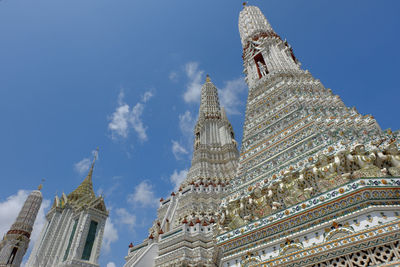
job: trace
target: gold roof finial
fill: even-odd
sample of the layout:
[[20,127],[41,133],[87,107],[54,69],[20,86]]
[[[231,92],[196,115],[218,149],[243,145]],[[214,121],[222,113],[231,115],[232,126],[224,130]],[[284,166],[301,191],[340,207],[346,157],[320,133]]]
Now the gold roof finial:
[[247,1],[243,2],[243,6],[244,8],[247,4]]
[[41,181],[42,183],[38,186],[37,190],[39,190],[39,191],[43,188],[43,184],[45,181],[44,177]]
[[206,77],[206,82],[211,82],[210,76],[207,74]]

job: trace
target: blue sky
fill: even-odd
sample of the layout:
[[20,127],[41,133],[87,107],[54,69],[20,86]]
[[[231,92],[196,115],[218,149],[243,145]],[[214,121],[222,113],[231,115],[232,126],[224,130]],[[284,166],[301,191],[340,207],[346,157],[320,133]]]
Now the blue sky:
[[[110,213],[107,235],[100,259],[100,266],[122,266],[130,242],[138,243],[145,238],[155,216],[159,198],[168,196],[190,166],[192,128],[197,116],[200,86],[208,73],[220,91],[221,102],[226,106],[239,143],[241,139],[247,89],[243,83],[241,55],[242,51],[237,25],[238,15],[242,7],[241,1],[223,0],[214,1],[152,0],[91,0],[79,1],[39,0],[35,1],[1,0],[0,5],[0,137],[0,235],[7,230],[25,196],[27,191],[36,188],[42,178],[46,179],[43,191],[45,212],[56,193],[71,192],[84,178],[94,149],[99,145],[100,151],[94,174],[94,185],[96,192],[104,194]],[[249,3],[258,5],[279,35],[290,43],[303,66],[341,97],[348,106],[354,106],[363,114],[373,114],[383,129],[399,130],[398,105],[400,93],[398,82],[400,55],[398,50],[400,21],[398,14],[400,1],[329,1],[325,0],[271,1],[254,0]],[[43,224],[43,211],[37,220]]]

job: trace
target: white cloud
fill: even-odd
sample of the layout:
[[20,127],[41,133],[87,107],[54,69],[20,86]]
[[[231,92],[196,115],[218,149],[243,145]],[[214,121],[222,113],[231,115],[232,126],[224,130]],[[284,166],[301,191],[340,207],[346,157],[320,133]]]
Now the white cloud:
[[89,169],[91,162],[92,161],[88,158],[85,158],[80,161],[74,164],[74,170],[80,174],[82,175],[82,174],[86,173]]
[[134,192],[134,193],[129,195],[128,198],[128,202],[129,202],[134,205],[138,204],[137,203],[142,205],[143,206],[153,206],[151,207],[157,206],[158,201],[157,200],[155,196],[155,194],[153,190],[153,186],[146,181],[142,181],[139,185],[135,187]]
[[125,94],[123,89],[121,89],[118,95],[118,105],[120,106],[124,104],[124,100]]
[[108,265],[105,267],[116,267],[115,263],[114,262],[110,262],[106,264]]
[[130,113],[129,109],[130,109],[129,105],[125,104],[121,105],[122,106],[117,107],[116,111],[112,114],[111,119],[111,121],[108,126],[112,133],[112,138],[115,139],[118,137],[127,138],[129,129],[128,127],[129,113]]
[[192,116],[191,112],[187,110],[184,114],[179,114],[179,126],[182,133],[186,136],[190,136],[191,139],[193,137],[194,127],[196,122],[194,117]]
[[141,121],[141,116],[143,112],[144,108],[144,105],[141,103],[137,103],[132,109],[131,116],[129,119],[130,122],[133,128],[136,132],[138,136],[141,141],[145,141],[147,140],[147,136],[146,131],[147,127],[144,126],[142,120]]
[[[92,159],[90,158],[85,158],[80,161],[74,164],[74,170],[81,175],[87,173],[91,165],[92,161]],[[97,157],[98,160],[98,154],[96,150],[91,151],[92,157]]]
[[204,72],[203,70],[199,70],[198,67],[199,64],[196,62],[190,62],[185,65],[185,71],[186,75],[189,80],[186,90],[183,95],[184,101],[188,103],[193,102],[198,103],[200,100],[202,81],[202,79]]
[[169,74],[168,78],[172,81],[175,82],[178,80],[178,73],[175,71],[171,71]]
[[111,243],[115,242],[119,239],[117,230],[114,225],[111,219],[111,217],[109,217],[106,222],[103,238],[102,245],[103,250],[107,253],[110,252],[111,248]]
[[111,187],[107,187],[106,189],[100,188],[96,191],[96,195],[103,195],[106,199],[113,195],[121,185],[121,183],[117,180],[120,179],[120,176],[115,176],[111,178],[114,180]]
[[239,106],[243,104],[240,97],[239,98],[239,94],[245,91],[247,87],[246,83],[242,77],[236,79],[228,81],[225,82],[225,87],[220,90],[219,91],[221,106],[225,107],[226,112],[229,114],[240,114],[239,109],[238,111]]
[[174,190],[177,190],[182,182],[184,181],[187,175],[188,171],[189,170],[185,169],[180,171],[174,170],[174,171],[170,178],[170,180],[174,185]]
[[196,122],[194,117],[193,117],[191,112],[187,110],[184,114],[179,114],[179,127],[183,138],[179,141],[172,140],[172,152],[177,160],[181,160],[183,155],[187,155],[191,154],[194,136],[193,131]]
[[[1,238],[9,229],[14,222],[20,211],[28,196],[32,192],[25,190],[18,190],[17,194],[9,196],[6,200],[0,203],[0,234]],[[50,206],[50,200],[43,199],[42,203],[38,213],[34,224],[32,233],[31,238],[31,242],[30,248],[32,248],[35,242],[38,238],[42,230],[46,223],[45,212]]]
[[150,91],[145,92],[142,98],[142,102],[138,102],[136,105],[131,108],[128,104],[124,103],[124,94],[122,89],[118,97],[118,106],[114,112],[109,118],[110,121],[108,125],[108,129],[111,130],[112,135],[112,139],[116,140],[118,138],[127,138],[129,134],[130,129],[133,129],[136,133],[140,141],[145,141],[148,139],[146,131],[147,129],[142,120],[142,115],[145,107],[144,103],[145,103],[153,97],[153,93]]
[[178,160],[182,159],[181,156],[189,153],[188,150],[183,147],[179,142],[172,140],[172,151],[176,159]]
[[179,114],[179,127],[183,138],[179,141],[172,140],[172,152],[177,160],[181,160],[183,155],[187,155],[191,154],[194,136],[193,131],[196,122],[194,117],[193,117],[191,112],[188,110],[183,113],[184,114]]
[[142,99],[143,102],[145,103],[149,100],[154,96],[153,92],[149,91],[146,91],[143,96]]
[[118,221],[119,223],[128,225],[129,229],[132,230],[135,225],[136,221],[136,216],[130,213],[125,209],[124,208],[120,208],[116,210],[116,213],[118,217]]
[[175,82],[179,81],[178,80],[178,73],[175,71],[171,71],[168,76],[169,80]]

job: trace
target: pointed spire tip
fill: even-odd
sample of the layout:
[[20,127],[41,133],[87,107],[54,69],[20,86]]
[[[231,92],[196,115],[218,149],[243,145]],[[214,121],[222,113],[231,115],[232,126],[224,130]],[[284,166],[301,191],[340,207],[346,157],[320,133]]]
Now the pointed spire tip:
[[90,176],[91,179],[91,177],[93,172],[94,166],[98,156],[99,151],[99,147],[96,148],[96,153],[95,151],[93,160],[88,176]]
[[206,82],[211,82],[210,76],[207,74],[206,77]]

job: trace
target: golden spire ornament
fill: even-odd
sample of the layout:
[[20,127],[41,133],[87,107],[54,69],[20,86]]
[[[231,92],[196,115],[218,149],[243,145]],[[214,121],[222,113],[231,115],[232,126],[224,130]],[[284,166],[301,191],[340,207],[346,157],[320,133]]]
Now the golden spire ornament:
[[37,190],[39,190],[39,191],[43,188],[43,184],[45,181],[44,177],[42,180],[41,178],[41,182],[43,182],[38,186]]

